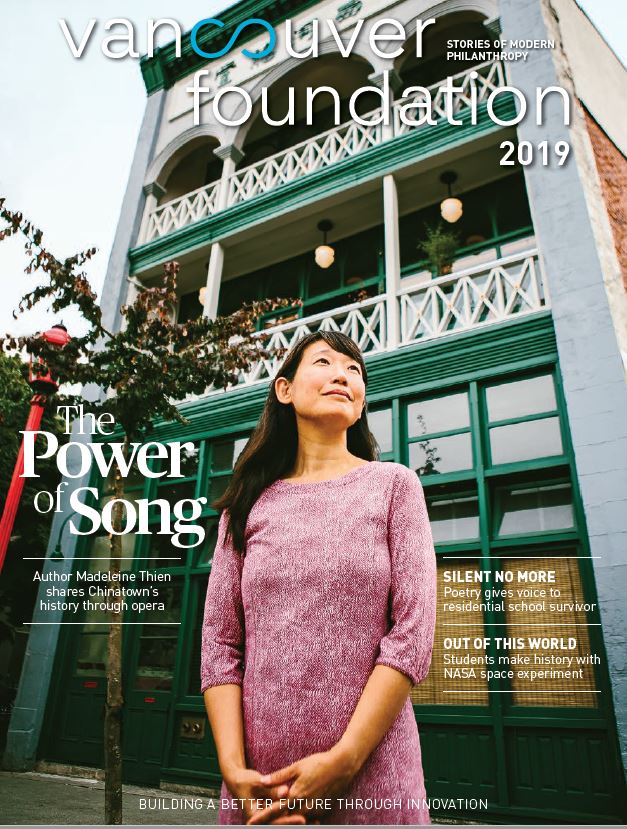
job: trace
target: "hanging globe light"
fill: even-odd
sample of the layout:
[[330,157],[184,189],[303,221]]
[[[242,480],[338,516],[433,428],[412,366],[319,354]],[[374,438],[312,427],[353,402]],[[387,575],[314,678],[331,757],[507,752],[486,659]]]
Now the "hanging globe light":
[[333,248],[327,244],[327,234],[333,227],[332,221],[327,220],[321,220],[317,226],[319,231],[323,232],[323,243],[315,249],[315,261],[318,266],[324,269],[328,268],[333,264],[335,257],[335,253]]
[[461,218],[463,211],[463,205],[460,199],[453,196],[451,186],[457,179],[457,174],[452,171],[446,171],[440,175],[440,181],[448,187],[448,196],[440,203],[440,212],[443,219],[448,222],[453,223],[457,221]]

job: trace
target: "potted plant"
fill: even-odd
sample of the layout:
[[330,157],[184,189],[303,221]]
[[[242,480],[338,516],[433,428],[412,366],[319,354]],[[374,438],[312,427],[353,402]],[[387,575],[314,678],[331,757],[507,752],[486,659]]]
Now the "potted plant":
[[417,246],[425,255],[437,275],[446,274],[451,272],[455,254],[460,243],[458,233],[446,228],[441,222],[435,226],[425,225],[425,239]]

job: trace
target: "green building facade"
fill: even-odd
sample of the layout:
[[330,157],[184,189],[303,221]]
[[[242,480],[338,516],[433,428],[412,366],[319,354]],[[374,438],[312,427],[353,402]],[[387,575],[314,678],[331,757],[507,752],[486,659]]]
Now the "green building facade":
[[[391,15],[407,27],[405,50],[400,58],[374,58],[361,43],[347,60],[326,39],[316,60],[296,60],[279,53],[255,62],[236,52],[207,65],[184,44],[180,57],[170,45],[141,63],[149,97],[103,293],[103,310],[113,326],[136,281],[154,285],[166,260],[181,262],[180,301],[171,314],[179,320],[234,311],[242,301],[269,296],[299,297],[303,303],[267,316],[259,327],[271,330],[270,347],[286,347],[308,331],[340,329],[357,340],[368,362],[368,416],[385,460],[403,463],[419,473],[427,499],[440,571],[438,623],[431,674],[411,695],[420,732],[428,797],[464,799],[468,806],[431,814],[493,822],[619,822],[624,809],[624,623],[613,591],[626,572],[617,552],[625,528],[606,504],[625,504],[625,399],[620,360],[620,313],[607,283],[577,139],[578,119],[566,128],[552,104],[541,129],[528,117],[516,124],[516,99],[508,86],[552,85],[560,79],[562,52],[533,51],[524,65],[446,59],[446,39],[550,36],[544,2],[530,3],[524,19],[516,2],[440,3],[421,60],[415,58],[416,7],[402,2],[389,11],[382,0],[344,3],[241,2],[221,15],[230,28],[248,17],[296,21],[303,49],[311,39],[310,20],[334,18],[340,28]],[[207,497],[205,543],[188,551],[175,548],[167,536],[124,536],[124,567],[158,584],[167,612],[125,616],[124,639],[124,777],[130,783],[219,786],[219,768],[199,689],[201,616],[219,517],[209,504],[223,492],[239,453],[257,422],[277,361],[261,361],[234,387],[180,403],[188,424],[159,424],[153,439],[192,441],[179,480],[130,478],[127,498]],[[23,769],[41,760],[101,768],[107,629],[96,612],[53,632],[33,629],[4,762]],[[460,635],[492,638],[486,652],[498,659],[494,637],[577,636],[577,655],[598,654],[598,661],[583,665],[580,679],[534,684],[504,677],[444,675],[445,655]],[[446,613],[444,572],[495,570],[555,571],[560,611],[491,608]],[[274,117],[285,111],[288,85],[296,89],[296,125],[271,128],[254,112],[240,127],[213,121],[207,104],[197,127],[184,92],[195,72],[208,66],[213,90],[232,83],[245,87],[256,105],[263,85],[271,88]],[[306,85],[337,87],[342,115],[352,91],[362,85],[381,86],[384,75],[394,83],[390,123],[367,127],[347,117],[334,127],[332,106],[320,99],[312,126],[305,124],[303,98]],[[402,90],[413,83],[436,89],[449,74],[462,89],[454,126],[436,112],[436,124],[412,129],[399,118]],[[442,174],[454,172],[453,195],[463,204],[452,261],[437,265],[422,247],[448,193]],[[564,136],[572,146],[567,165],[501,165],[503,142],[535,141],[537,129],[553,144]],[[106,569],[107,535],[75,539],[65,533],[61,568]],[[330,221],[334,264],[322,270],[313,259],[322,220]],[[557,218],[556,187],[568,195],[568,217]],[[111,497],[106,480],[71,484],[99,486],[101,504]],[[363,98],[363,113],[380,107],[373,93]],[[489,808],[477,813],[468,801],[485,798]],[[264,46],[251,30],[249,49]],[[222,43],[207,33],[204,49]],[[605,385],[590,396],[599,372]],[[51,549],[58,539],[60,521],[53,526]],[[577,89],[572,90],[573,107],[582,106]],[[611,396],[606,412],[595,400]],[[477,117],[468,103],[477,94]]]

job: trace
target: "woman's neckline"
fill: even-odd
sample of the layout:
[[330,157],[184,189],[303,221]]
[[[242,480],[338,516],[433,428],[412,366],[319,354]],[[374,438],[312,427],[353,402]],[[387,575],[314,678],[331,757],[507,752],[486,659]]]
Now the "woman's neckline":
[[306,481],[299,483],[284,479],[278,479],[271,484],[271,487],[294,490],[308,490],[333,486],[338,485],[342,485],[362,475],[372,467],[375,461],[366,461],[368,462],[355,467],[342,475],[333,478],[317,481]]

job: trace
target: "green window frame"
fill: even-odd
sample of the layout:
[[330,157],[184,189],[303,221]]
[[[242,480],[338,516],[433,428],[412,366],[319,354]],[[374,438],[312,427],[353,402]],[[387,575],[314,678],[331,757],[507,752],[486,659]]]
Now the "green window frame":
[[[559,375],[554,363],[530,370],[506,373],[443,386],[392,396],[382,391],[368,400],[372,418],[385,412],[385,435],[390,439],[380,460],[399,462],[409,466],[411,446],[427,439],[466,435],[471,444],[472,467],[420,476],[428,505],[457,500],[465,510],[461,518],[475,511],[466,509],[459,499],[471,499],[476,505],[478,532],[468,539],[453,531],[450,538],[435,539],[439,566],[454,566],[457,561],[486,569],[509,557],[564,554],[575,550],[578,559],[589,557],[563,404]],[[497,537],[497,532],[506,494],[513,489],[565,485],[572,486],[573,526]],[[492,465],[488,431],[505,423],[543,422],[550,417],[558,417],[563,448],[562,454]],[[235,443],[241,448],[249,436],[241,427],[237,430],[224,429],[214,435],[203,433],[187,439],[196,441],[200,451],[196,474],[175,479],[173,486],[194,483],[195,497],[208,496],[225,487],[231,477]],[[206,540],[174,566],[167,561],[164,570],[180,577],[183,585],[182,612],[187,619],[200,617],[216,536],[218,514],[207,502],[200,519],[208,530]],[[551,377],[556,400],[538,410],[505,418],[488,406],[488,389],[542,377]],[[418,715],[427,716],[436,709],[445,715],[468,714],[469,704],[477,716],[509,711],[529,717],[529,705],[513,705],[507,694],[489,695],[487,702],[481,692],[472,700],[456,699],[425,703],[417,689],[411,694]],[[192,690],[198,657],[189,636],[178,642],[178,689],[172,688],[181,704],[194,706],[201,702]],[[577,562],[585,595],[595,593],[589,561]],[[426,401],[433,401],[433,408],[426,413],[424,432],[419,433],[415,423],[408,423],[408,416],[415,415]],[[481,616],[481,624],[487,635],[506,620],[487,610]],[[139,537],[133,566],[146,568],[145,556],[148,536]],[[579,707],[544,707],[551,716],[583,716]],[[464,401],[459,413],[452,407],[441,409],[448,419],[440,429],[437,419],[441,407],[453,398]],[[150,479],[142,492],[151,498],[165,485]],[[585,716],[603,715],[599,708],[588,706]],[[490,690],[509,690],[498,682],[490,684]],[[595,647],[596,628],[590,628],[591,646]],[[543,708],[539,706],[531,712],[534,716]]]
[[[525,538],[536,535],[555,538],[571,537],[577,529],[577,522],[573,499],[573,488],[569,478],[561,475],[555,478],[549,477],[536,478],[518,477],[512,478],[505,484],[498,484],[494,489],[493,501],[494,505],[492,520],[491,537],[494,542],[512,542],[518,538]],[[519,494],[528,494],[553,493],[557,495],[560,490],[569,493],[570,497],[566,503],[538,503],[536,507],[540,512],[537,517],[541,523],[547,522],[546,511],[559,506],[569,508],[572,520],[570,524],[564,523],[553,528],[548,527],[510,532],[504,532],[500,529],[506,513],[505,506],[505,501],[508,495]]]
[[[382,393],[371,403],[373,411],[391,406],[396,415],[393,450],[386,457],[411,467],[411,447],[418,441],[469,432],[472,441],[473,463],[472,468],[420,475],[429,511],[434,502],[477,497],[478,533],[474,538],[443,538],[434,542],[439,567],[476,566],[483,569],[498,569],[502,560],[526,558],[536,561],[542,554],[555,558],[556,565],[566,557],[572,557],[580,587],[571,589],[583,592],[588,602],[595,593],[591,566],[558,369],[553,362],[543,366],[475,379],[467,382],[429,388],[418,394],[405,394],[391,398]],[[411,696],[417,716],[428,721],[430,716],[473,716],[556,717],[574,722],[579,717],[600,718],[604,716],[602,695],[592,692],[604,688],[603,672],[596,666],[588,672],[587,682],[591,692],[578,695],[559,694],[534,697],[511,687],[503,680],[490,680],[489,689],[500,693],[485,695],[476,685],[470,694],[441,694],[442,682],[412,689]],[[572,525],[553,529],[548,526],[535,526],[524,532],[498,536],[497,532],[507,492],[514,490],[546,489],[558,486],[570,486],[572,510]],[[561,444],[559,453],[492,465],[489,428],[512,423],[546,423],[549,418],[557,419]],[[469,414],[466,425],[446,423],[440,428],[427,422],[425,433],[417,436],[415,425],[408,424],[411,406],[419,402],[436,401],[435,412],[451,397],[461,393],[467,394]],[[511,386],[512,392],[528,391],[538,381],[540,390],[550,381],[551,394],[539,394],[538,411],[526,401],[522,413],[498,411],[488,405],[488,389],[500,387],[506,392],[510,384],[532,382],[529,386]],[[486,636],[495,636],[507,630],[504,613],[487,609],[482,612],[481,620]],[[602,653],[599,628],[587,628],[591,650]],[[589,611],[586,616],[589,622],[598,624],[598,611]],[[515,406],[517,397],[504,395],[505,406]],[[447,636],[460,628],[443,628]]]
[[[554,373],[545,371],[483,384],[481,391],[481,418],[483,422],[483,433],[485,452],[485,463],[487,468],[508,467],[516,469],[526,466],[532,468],[540,462],[548,460],[558,462],[566,460],[565,440],[563,418],[559,410]],[[533,384],[545,380],[551,380],[554,403],[539,411],[525,412],[507,417],[491,417],[489,397],[490,391],[494,389],[511,390],[525,386],[527,390],[533,389]],[[551,423],[552,432],[547,443],[556,438],[559,440],[559,450],[540,452],[524,457],[511,457],[499,460],[495,455],[493,437],[498,434],[506,436],[510,445],[516,434],[527,431],[527,439],[535,430],[540,421],[546,421]]]
[[[412,457],[420,458],[414,447],[423,447],[425,464],[419,468],[421,478],[427,481],[433,479],[444,481],[458,479],[460,475],[470,476],[474,467],[474,448],[472,444],[472,417],[467,389],[451,389],[449,393],[418,397],[405,402],[404,411],[407,439],[407,465],[413,468]],[[420,413],[420,408],[434,407],[451,405],[452,400],[458,401],[467,412],[467,419],[455,422],[455,414],[450,424],[451,428],[435,428],[434,417],[426,423],[424,415]],[[443,446],[448,447],[449,457],[460,450],[466,453],[465,458],[457,469],[447,469],[445,464],[450,463],[445,457],[441,473],[436,469],[441,460],[437,454]],[[418,435],[411,427],[409,421],[414,415],[425,430]]]

